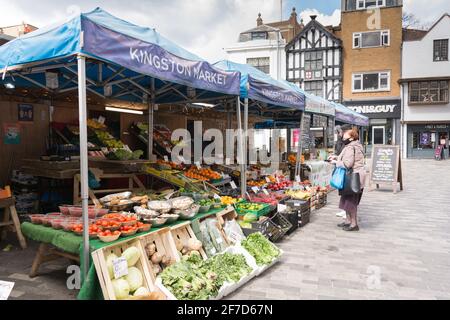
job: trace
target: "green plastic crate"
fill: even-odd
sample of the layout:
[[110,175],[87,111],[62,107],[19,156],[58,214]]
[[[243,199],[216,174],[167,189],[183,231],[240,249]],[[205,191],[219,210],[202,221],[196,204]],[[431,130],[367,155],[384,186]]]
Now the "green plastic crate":
[[[239,210],[237,206],[235,206],[236,211],[238,215],[243,216],[249,213],[255,214],[258,218],[261,216],[263,216],[268,214],[271,212],[272,208],[269,204],[258,203],[258,204],[263,206],[260,210],[256,211],[248,210]],[[239,203],[248,203],[247,201],[243,201]]]

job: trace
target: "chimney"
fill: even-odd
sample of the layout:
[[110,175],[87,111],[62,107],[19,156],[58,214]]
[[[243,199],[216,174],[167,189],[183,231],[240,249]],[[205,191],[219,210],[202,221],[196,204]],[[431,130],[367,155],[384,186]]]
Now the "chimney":
[[318,15],[312,15],[310,16],[311,20],[316,20],[317,16]]
[[263,21],[261,17],[261,13],[258,14],[257,22],[257,26],[259,26],[263,24]]
[[290,21],[290,24],[295,25],[297,24],[297,17],[296,8],[294,7],[293,6],[292,10],[289,21]]

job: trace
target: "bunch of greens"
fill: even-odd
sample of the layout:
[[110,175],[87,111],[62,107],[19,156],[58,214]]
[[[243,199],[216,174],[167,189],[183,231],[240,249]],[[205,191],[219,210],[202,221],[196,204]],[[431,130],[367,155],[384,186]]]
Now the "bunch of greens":
[[257,232],[259,233],[254,233],[249,235],[245,240],[241,241],[241,245],[254,257],[256,261],[258,266],[266,265],[271,263],[275,258],[279,257],[281,253],[279,249],[274,245],[265,237],[261,233]]
[[197,202],[200,206],[209,206],[215,203],[214,200],[208,199],[202,199]]
[[217,275],[217,283],[221,286],[226,282],[234,283],[238,281],[245,276],[251,273],[252,269],[247,263],[244,256],[242,254],[238,254],[224,253],[215,256],[205,261],[204,266],[210,271]]
[[219,290],[225,282],[237,282],[252,271],[251,267],[246,262],[245,257],[241,254],[224,253],[215,256],[203,262],[199,254],[192,254],[189,256],[183,257],[182,261],[172,265],[163,270],[161,277],[163,285],[171,291],[178,300],[206,300],[212,297],[216,297]]
[[211,272],[205,272],[205,268],[203,266],[203,261],[200,256],[196,254],[192,254],[183,260],[164,269],[161,275],[163,285],[171,291],[178,300],[206,300],[217,295],[220,288],[216,281],[216,275]]

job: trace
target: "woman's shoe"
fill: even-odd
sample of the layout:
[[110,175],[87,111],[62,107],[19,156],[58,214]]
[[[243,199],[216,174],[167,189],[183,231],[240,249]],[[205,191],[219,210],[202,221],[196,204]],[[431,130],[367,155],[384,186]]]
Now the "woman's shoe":
[[352,227],[353,226],[349,225],[342,228],[344,229],[342,230],[347,231],[359,231],[359,227],[357,225]]
[[350,226],[351,224],[343,222],[343,223],[338,224],[337,226],[340,228],[342,228]]

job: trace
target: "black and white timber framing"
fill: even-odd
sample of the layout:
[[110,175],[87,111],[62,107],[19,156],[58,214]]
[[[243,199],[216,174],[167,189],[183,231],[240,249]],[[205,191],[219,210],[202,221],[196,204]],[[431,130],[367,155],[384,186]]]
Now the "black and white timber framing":
[[[311,20],[295,38],[286,45],[286,80],[294,83],[307,92],[318,95],[320,94],[325,99],[336,102],[342,102],[342,41],[316,20],[316,16],[311,16]],[[305,69],[305,58],[314,59],[317,64],[313,63],[306,63]],[[321,57],[322,63],[319,62]]]

